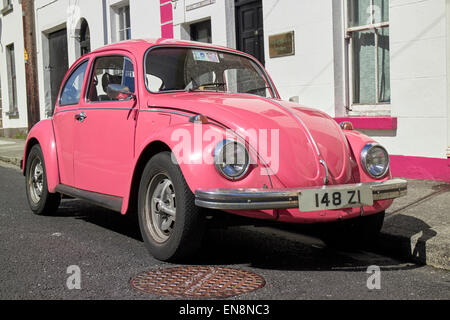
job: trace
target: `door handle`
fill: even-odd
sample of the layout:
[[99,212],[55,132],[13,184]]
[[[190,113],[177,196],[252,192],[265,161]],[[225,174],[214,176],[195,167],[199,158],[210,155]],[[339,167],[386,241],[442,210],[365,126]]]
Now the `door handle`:
[[85,112],[81,112],[80,114],[76,114],[75,117],[76,120],[80,122],[82,122],[87,118],[87,114],[86,116]]

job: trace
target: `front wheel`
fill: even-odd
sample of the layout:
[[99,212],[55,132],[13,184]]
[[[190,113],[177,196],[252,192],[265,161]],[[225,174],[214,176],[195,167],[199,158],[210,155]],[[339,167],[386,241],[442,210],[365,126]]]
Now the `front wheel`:
[[377,240],[383,225],[385,214],[384,210],[382,212],[352,219],[341,222],[327,224],[322,231],[322,239],[328,246],[343,249],[353,249],[369,247],[375,244]]
[[57,193],[53,194],[48,191],[46,169],[43,154],[40,145],[34,145],[30,151],[26,163],[26,192],[29,205],[33,212],[38,215],[53,215],[57,210],[61,201],[61,195]]
[[156,258],[163,261],[172,261],[181,259],[193,254],[199,249],[204,231],[204,220],[199,207],[195,206],[194,196],[188,186],[178,165],[172,163],[170,152],[163,152],[154,156],[147,164],[142,175],[139,189],[138,204],[138,214],[141,233],[148,251]]

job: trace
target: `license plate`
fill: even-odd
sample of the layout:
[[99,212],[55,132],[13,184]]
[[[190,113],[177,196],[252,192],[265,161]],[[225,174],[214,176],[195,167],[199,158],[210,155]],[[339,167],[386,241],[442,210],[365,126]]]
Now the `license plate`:
[[328,187],[321,189],[309,189],[304,190],[299,193],[299,207],[300,211],[313,211],[328,210],[348,208],[354,207],[369,206],[373,205],[373,196],[372,191],[369,187],[359,186],[352,186],[348,187],[342,187],[336,188]]

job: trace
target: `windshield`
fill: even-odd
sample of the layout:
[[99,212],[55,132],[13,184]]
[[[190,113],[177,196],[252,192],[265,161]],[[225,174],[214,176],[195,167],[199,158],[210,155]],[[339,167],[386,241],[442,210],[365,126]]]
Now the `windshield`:
[[147,87],[151,92],[156,93],[171,91],[187,91],[191,92],[204,91],[240,93],[245,93],[258,95],[264,97],[274,97],[264,74],[260,67],[250,59],[240,55],[218,51],[202,49],[178,47],[173,48],[158,48],[149,51],[145,59],[146,72],[145,77]]

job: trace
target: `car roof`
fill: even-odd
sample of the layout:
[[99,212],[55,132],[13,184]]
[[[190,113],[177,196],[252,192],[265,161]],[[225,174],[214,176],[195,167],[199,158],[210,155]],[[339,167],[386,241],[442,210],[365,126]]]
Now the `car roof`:
[[140,39],[128,40],[119,42],[112,44],[107,45],[97,49],[88,54],[89,55],[100,53],[105,51],[118,50],[124,50],[132,52],[140,52],[145,51],[152,47],[156,46],[165,45],[176,45],[185,46],[202,47],[210,49],[216,49],[229,51],[234,52],[239,52],[233,49],[221,46],[200,42],[184,40],[180,40],[159,38],[153,39]]

